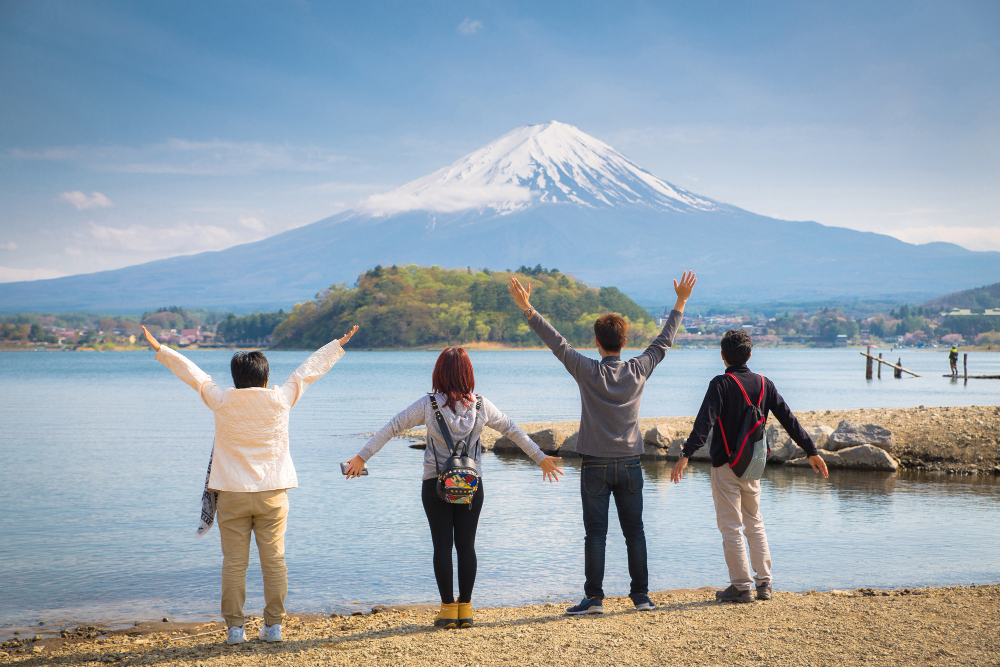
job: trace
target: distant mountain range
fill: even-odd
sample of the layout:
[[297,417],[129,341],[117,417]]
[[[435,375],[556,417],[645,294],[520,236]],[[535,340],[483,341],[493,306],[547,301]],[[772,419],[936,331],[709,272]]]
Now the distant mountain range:
[[369,197],[347,212],[259,241],[215,252],[175,257],[116,270],[49,280],[0,284],[0,312],[86,311],[125,312],[172,304],[246,311],[282,307],[312,298],[320,289],[342,281],[352,285],[360,273],[377,265],[411,264],[501,269],[540,264],[572,274],[592,285],[616,286],[646,307],[671,302],[671,279],[690,267],[699,273],[699,302],[799,302],[829,299],[892,299],[920,302],[949,291],[992,282],[1000,275],[1000,252],[973,252],[948,243],[913,245],[885,235],[765,217],[691,193],[650,174],[608,145],[569,125],[554,122],[521,127],[446,167],[385,194]]

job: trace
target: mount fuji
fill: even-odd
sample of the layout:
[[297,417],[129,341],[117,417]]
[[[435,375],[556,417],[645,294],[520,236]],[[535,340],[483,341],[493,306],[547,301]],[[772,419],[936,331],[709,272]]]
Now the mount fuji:
[[915,301],[996,281],[1000,273],[1000,252],[975,252],[948,243],[913,245],[882,234],[769,218],[689,192],[651,174],[608,145],[567,124],[554,122],[520,127],[442,169],[383,194],[372,196],[338,215],[258,241],[218,251],[171,258],[115,270],[48,280],[0,284],[0,312],[90,311],[131,312],[169,304],[245,311],[289,306],[338,281],[352,283],[361,272],[377,265],[410,264],[502,269],[538,264],[572,274],[594,286],[615,285],[642,304],[653,306],[669,302],[673,278],[689,267],[699,273],[698,299],[704,303],[802,301],[879,298]]

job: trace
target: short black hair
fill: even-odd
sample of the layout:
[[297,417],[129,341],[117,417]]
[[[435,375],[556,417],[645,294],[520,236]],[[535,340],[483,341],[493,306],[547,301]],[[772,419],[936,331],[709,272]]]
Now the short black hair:
[[235,387],[239,389],[246,388],[257,388],[266,386],[269,376],[269,365],[267,359],[261,351],[240,352],[234,354],[231,361],[231,371]]
[[620,352],[627,341],[628,323],[622,316],[616,313],[607,313],[596,320],[594,325],[595,337],[602,348],[608,352]]
[[735,366],[745,364],[750,357],[753,345],[751,335],[743,328],[727,331],[721,339],[721,351],[728,365]]

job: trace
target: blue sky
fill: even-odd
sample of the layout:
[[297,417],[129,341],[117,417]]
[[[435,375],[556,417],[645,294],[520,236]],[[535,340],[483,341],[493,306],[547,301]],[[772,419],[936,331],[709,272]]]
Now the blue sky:
[[949,240],[973,249],[1000,248],[1000,2],[973,2],[400,2],[68,2],[0,1],[0,281],[41,278],[111,268],[250,241],[320,219],[447,164],[519,125],[560,119],[612,145],[650,171],[686,189],[766,215],[888,233],[913,242]]

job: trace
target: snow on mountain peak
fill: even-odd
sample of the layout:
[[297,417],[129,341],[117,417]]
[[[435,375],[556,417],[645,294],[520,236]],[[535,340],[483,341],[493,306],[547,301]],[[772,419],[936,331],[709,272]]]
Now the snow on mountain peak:
[[416,210],[454,212],[472,209],[491,209],[499,213],[509,213],[537,203],[568,204],[593,208],[614,207],[645,207],[664,210],[708,210],[720,208],[717,203],[676,187],[644,170],[610,146],[567,124],[553,121],[549,123],[519,127],[448,166],[384,194],[371,196],[359,204],[358,211],[383,216]]

